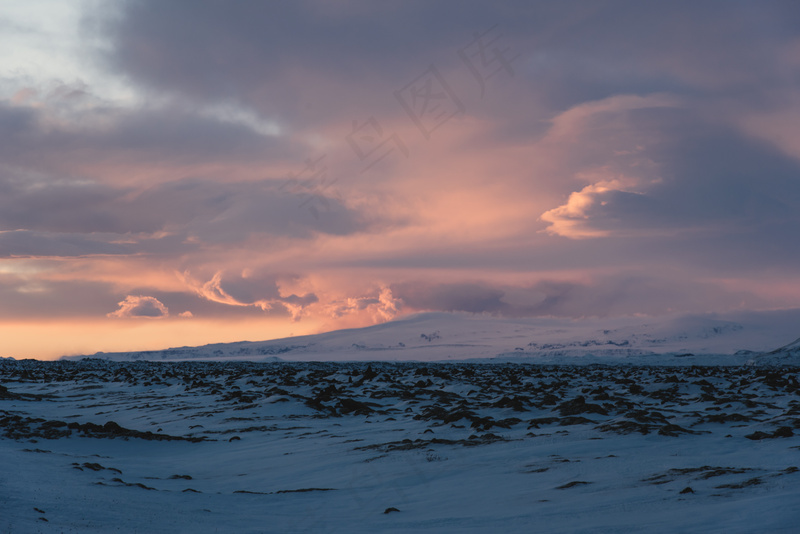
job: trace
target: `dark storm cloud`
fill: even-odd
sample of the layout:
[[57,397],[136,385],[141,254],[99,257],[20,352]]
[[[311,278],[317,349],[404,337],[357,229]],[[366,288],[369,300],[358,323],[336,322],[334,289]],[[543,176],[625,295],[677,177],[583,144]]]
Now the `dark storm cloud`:
[[760,87],[766,81],[785,79],[786,73],[772,68],[774,46],[795,35],[800,11],[792,2],[759,3],[728,1],[631,2],[626,0],[587,2],[380,2],[250,2],[228,3],[211,0],[193,2],[191,8],[182,2],[147,0],[127,3],[120,16],[100,27],[113,43],[107,62],[146,87],[177,92],[198,99],[236,98],[257,106],[263,113],[299,118],[306,106],[317,105],[326,91],[335,92],[335,84],[321,83],[317,89],[305,86],[301,72],[312,73],[320,80],[345,82],[349,91],[364,99],[359,83],[372,87],[389,76],[398,82],[435,61],[457,63],[454,50],[467,44],[473,35],[496,24],[525,54],[516,67],[557,108],[622,92],[645,93],[668,90],[740,92]]
[[[594,100],[622,93],[645,94],[664,91],[693,95],[705,93],[734,95],[755,100],[764,99],[767,84],[797,81],[798,73],[776,68],[776,49],[796,36],[800,12],[796,3],[788,2],[757,3],[742,1],[709,1],[637,2],[619,1],[582,3],[594,7],[589,16],[574,20],[573,24],[551,33],[533,53],[530,69],[542,83],[547,98],[553,106],[564,107],[588,100]],[[560,14],[566,20],[568,7]]]
[[393,296],[401,300],[405,309],[432,311],[459,311],[490,314],[508,317],[543,317],[547,316],[580,318],[591,317],[609,317],[639,313],[650,315],[664,314],[678,309],[702,312],[746,303],[755,307],[764,305],[764,300],[746,292],[728,292],[710,283],[690,282],[678,279],[669,279],[628,271],[618,275],[601,277],[585,282],[543,280],[531,285],[508,285],[481,283],[433,283],[418,281],[394,284],[391,288]]
[[136,211],[143,214],[158,214],[168,227],[173,224],[203,241],[225,243],[242,241],[251,234],[264,234],[304,239],[311,237],[317,232],[334,235],[343,235],[367,230],[373,223],[365,219],[356,211],[347,208],[340,199],[327,197],[321,192],[299,190],[295,192],[282,186],[286,181],[276,180],[252,182],[227,183],[203,180],[182,180],[147,190],[133,201]]
[[595,195],[597,201],[586,213],[595,229],[615,231],[630,229],[636,231],[645,228],[667,231],[677,228],[702,228],[710,224],[725,224],[724,231],[737,232],[779,220],[800,229],[800,163],[761,141],[747,138],[729,128],[707,124],[680,112],[680,119],[633,121],[633,128],[658,127],[664,138],[646,154],[659,166],[660,181],[652,186],[646,185],[636,192],[613,190]]
[[36,126],[36,112],[32,109],[10,106],[0,101],[0,135],[5,142],[4,145],[8,143],[12,136],[21,136],[28,135],[33,132]]
[[393,296],[402,300],[404,305],[414,309],[444,311],[462,311],[479,313],[486,312],[502,313],[509,310],[510,306],[501,300],[505,292],[499,289],[476,283],[460,283],[433,285],[419,282],[401,283],[390,286]]
[[0,312],[0,318],[7,320],[47,319],[63,317],[101,317],[114,308],[116,303],[121,297],[113,292],[111,284],[78,280],[62,281],[44,280],[29,276],[19,276],[0,274]]
[[115,254],[127,254],[135,251],[132,247],[111,242],[119,236],[106,234],[102,235],[85,235],[81,234],[49,233],[21,230],[12,231],[0,232],[0,258],[18,257],[41,257],[45,256],[72,257],[90,255]]
[[[4,181],[0,176],[0,244],[0,256],[77,256],[93,254],[130,254],[138,252],[171,253],[187,252],[205,244],[225,243],[230,245],[246,241],[254,236],[278,236],[302,239],[312,238],[316,233],[343,235],[366,230],[373,224],[354,211],[347,209],[340,200],[325,197],[312,191],[293,193],[282,192],[279,181],[240,182],[227,184],[205,180],[185,180],[151,187],[142,191],[99,184],[10,174]],[[148,235],[160,231],[169,232],[168,236],[154,237]]]
[[0,101],[0,155],[4,165],[22,167],[43,172],[80,175],[98,168],[103,170],[93,172],[111,180],[125,178],[114,173],[129,170],[186,166],[256,163],[282,158],[300,159],[303,147],[277,136],[261,135],[245,124],[204,115],[182,107],[179,103],[161,108],[127,110],[108,107],[94,101],[85,109],[69,109],[62,100],[45,99],[39,108],[23,105],[13,105]]
[[110,186],[83,181],[59,179],[0,167],[0,230],[54,231],[67,233],[114,232],[153,230],[158,227],[151,225],[132,225],[132,221],[123,221],[118,212],[120,199],[129,193],[130,189],[116,189]]
[[368,88],[388,77],[400,81],[406,76],[426,67],[446,48],[452,54],[472,38],[472,32],[484,30],[498,19],[514,25],[520,10],[526,11],[525,2],[498,7],[477,3],[381,2],[236,2],[198,1],[189,6],[179,2],[145,2],[128,2],[120,15],[100,26],[114,45],[107,59],[108,63],[147,87],[178,92],[195,99],[235,98],[252,105],[266,114],[297,120],[305,114],[323,116],[335,111],[342,103],[332,101],[331,96],[346,98],[345,92],[362,101],[370,93],[358,87],[362,81]]
[[[598,182],[592,185],[576,184],[569,203],[542,216],[551,226],[549,231],[570,237],[587,238],[597,234],[625,239],[627,250],[616,250],[634,263],[661,258],[673,264],[678,259],[694,267],[717,268],[729,273],[762,271],[766,262],[778,269],[794,268],[800,256],[794,244],[800,223],[800,163],[771,144],[739,132],[730,123],[712,122],[699,117],[704,111],[699,107],[693,110],[669,108],[632,110],[626,113],[625,129],[631,132],[642,132],[641,139],[647,139],[647,132],[657,131],[659,135],[636,155],[636,162],[651,165],[651,171],[640,171],[636,167],[622,168],[633,176],[631,183]],[[601,155],[586,168],[607,168],[620,158],[612,155],[615,145],[605,147],[607,160]],[[592,125],[597,132],[617,119],[613,113]],[[618,175],[608,171],[609,180]],[[590,245],[575,245],[588,250]],[[619,243],[608,243],[616,248]]]
[[[623,273],[619,275],[601,277],[586,283],[551,281],[542,281],[530,287],[521,296],[514,296],[519,300],[508,315],[515,316],[548,316],[582,318],[587,317],[610,317],[635,314],[656,315],[668,313],[676,309],[702,312],[739,305],[744,301],[754,306],[763,305],[763,300],[743,292],[728,292],[712,284],[696,282],[637,273]],[[524,302],[526,293],[531,302]]]

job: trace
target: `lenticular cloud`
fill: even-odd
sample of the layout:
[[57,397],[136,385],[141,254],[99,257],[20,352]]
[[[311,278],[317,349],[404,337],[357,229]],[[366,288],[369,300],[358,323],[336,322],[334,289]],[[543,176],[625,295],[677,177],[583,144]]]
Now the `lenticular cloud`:
[[169,316],[168,308],[164,304],[154,297],[148,296],[138,296],[128,295],[124,300],[118,303],[119,309],[114,312],[107,314],[108,317],[125,318],[160,318]]

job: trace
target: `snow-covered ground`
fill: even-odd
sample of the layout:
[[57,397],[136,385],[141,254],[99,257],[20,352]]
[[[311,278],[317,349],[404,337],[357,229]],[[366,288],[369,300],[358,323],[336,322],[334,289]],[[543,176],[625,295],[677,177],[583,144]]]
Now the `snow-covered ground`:
[[484,359],[554,363],[580,363],[603,362],[643,364],[716,364],[737,365],[745,363],[758,355],[794,342],[800,337],[800,310],[767,311],[649,318],[586,319],[581,321],[536,318],[512,319],[454,313],[426,313],[366,328],[340,331],[268,341],[231,343],[143,352],[99,353],[93,357],[119,361],[142,360],[261,360],[278,359],[294,361],[450,361]]
[[[394,363],[107,362],[98,360],[49,362],[0,360],[0,532],[250,532],[254,533],[329,532],[527,532],[796,532],[800,519],[800,391],[798,368],[745,366],[679,367],[644,366]],[[518,341],[533,341],[526,330]]]

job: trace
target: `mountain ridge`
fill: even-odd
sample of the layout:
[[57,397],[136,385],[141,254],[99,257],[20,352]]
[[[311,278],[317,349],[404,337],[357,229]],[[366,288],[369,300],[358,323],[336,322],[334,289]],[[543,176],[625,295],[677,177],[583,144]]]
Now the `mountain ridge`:
[[[759,363],[800,358],[800,309],[774,311],[679,315],[654,318],[630,317],[608,319],[506,318],[460,313],[436,312],[416,314],[373,326],[264,341],[245,341],[163,349],[61,357],[68,360],[90,357],[118,361],[152,360],[161,361],[181,360],[330,361],[461,361],[508,361],[554,363],[561,361],[580,362],[601,361],[633,363],[638,359],[643,362],[672,361],[683,364],[704,362],[742,364],[753,361]],[[782,346],[789,339],[797,340]]]

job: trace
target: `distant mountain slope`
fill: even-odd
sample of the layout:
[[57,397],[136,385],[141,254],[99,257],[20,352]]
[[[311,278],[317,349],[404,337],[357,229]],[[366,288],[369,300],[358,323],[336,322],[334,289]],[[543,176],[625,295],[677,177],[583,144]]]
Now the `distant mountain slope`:
[[755,356],[752,360],[754,364],[773,365],[783,365],[800,366],[800,338],[791,343],[772,351],[763,353]]
[[[424,313],[369,327],[267,341],[229,343],[151,351],[116,353],[96,353],[93,357],[118,361],[135,360],[266,360],[325,361],[406,360],[437,361],[498,358],[503,360],[553,362],[568,361],[625,361],[693,363],[712,362],[744,363],[796,337],[800,329],[800,310],[676,316],[660,318],[630,318],[575,320],[540,318],[510,319],[458,313]],[[799,350],[792,344],[778,350]],[[65,359],[81,358],[86,356],[72,356]]]

